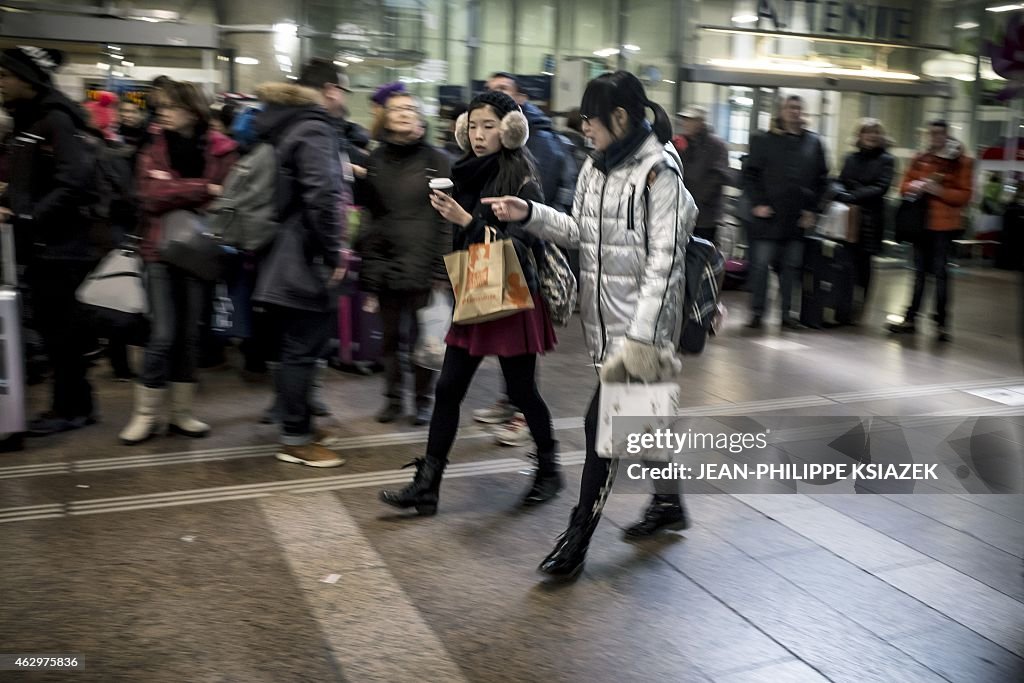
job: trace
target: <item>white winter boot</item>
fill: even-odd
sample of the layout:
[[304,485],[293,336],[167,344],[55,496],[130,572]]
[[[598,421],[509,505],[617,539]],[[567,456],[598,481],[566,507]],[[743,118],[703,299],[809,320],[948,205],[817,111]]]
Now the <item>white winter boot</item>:
[[129,424],[119,433],[119,439],[123,445],[132,445],[141,443],[156,435],[162,430],[164,418],[164,404],[166,393],[165,388],[150,388],[138,383],[135,388],[135,394],[133,414]]
[[171,397],[171,407],[169,425],[169,431],[178,434],[194,438],[206,437],[209,433],[210,426],[194,418],[192,414],[192,407],[196,383],[170,383]]

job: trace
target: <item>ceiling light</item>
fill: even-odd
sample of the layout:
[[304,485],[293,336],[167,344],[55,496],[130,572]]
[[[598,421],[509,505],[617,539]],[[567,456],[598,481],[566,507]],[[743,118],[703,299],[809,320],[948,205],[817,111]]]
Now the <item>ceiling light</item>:
[[740,14],[731,18],[731,21],[738,24],[745,24],[756,23],[758,20],[758,16],[753,14]]
[[292,61],[289,56],[281,54],[277,54],[276,58],[279,64],[283,66],[292,66]]
[[130,68],[134,67],[136,65],[132,62],[128,61],[121,61],[121,66],[125,67]]
[[162,20],[156,18],[150,17],[134,16],[129,18],[149,23],[158,23]]
[[349,65],[348,63],[343,61],[336,60],[332,63],[336,66],[343,67],[348,67]]
[[282,36],[286,36],[293,37],[297,35],[298,28],[296,24],[288,22],[275,24],[273,26],[274,32]]
[[745,97],[736,97],[732,100],[736,105],[748,107],[753,106],[754,102],[753,98]]
[[108,70],[110,69],[110,65],[105,63],[99,62],[96,65],[97,68],[101,70]]
[[980,27],[978,23],[971,21],[967,21],[956,24],[955,27],[956,29],[965,30],[977,28]]
[[755,71],[781,73],[798,73],[812,75],[847,76],[851,77],[907,81],[920,80],[918,75],[910,73],[881,70],[872,67],[850,68],[842,68],[825,61],[773,59],[742,60],[720,59],[712,59],[708,61],[709,65],[748,71]]
[[671,80],[667,79],[663,79],[663,82],[669,84],[676,84],[676,81]]
[[258,59],[250,57],[237,57],[233,60],[236,64],[245,65],[257,65],[260,63]]
[[620,50],[616,48],[607,48],[599,50],[593,52],[594,56],[605,57],[609,57],[617,55],[620,53]]
[[361,63],[365,61],[364,59],[356,56],[350,56],[345,58],[350,62],[353,63]]
[[639,46],[631,44],[625,44],[627,45],[623,45],[623,49],[633,52],[637,52],[641,50]]
[[986,8],[986,11],[995,13],[999,13],[1017,10],[1024,9],[1024,3],[1019,3],[1015,4],[1010,4],[991,7]]
[[114,45],[107,45],[106,47],[109,49],[116,51],[120,51],[121,47]]

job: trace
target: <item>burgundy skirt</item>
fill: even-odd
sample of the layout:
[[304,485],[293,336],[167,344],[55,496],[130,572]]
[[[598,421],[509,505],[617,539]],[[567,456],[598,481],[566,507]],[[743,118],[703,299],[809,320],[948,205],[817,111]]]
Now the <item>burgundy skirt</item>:
[[465,349],[472,356],[497,356],[508,357],[529,354],[542,354],[553,349],[557,343],[555,332],[544,302],[539,293],[533,292],[534,309],[495,320],[467,325],[452,324],[446,339],[446,344]]

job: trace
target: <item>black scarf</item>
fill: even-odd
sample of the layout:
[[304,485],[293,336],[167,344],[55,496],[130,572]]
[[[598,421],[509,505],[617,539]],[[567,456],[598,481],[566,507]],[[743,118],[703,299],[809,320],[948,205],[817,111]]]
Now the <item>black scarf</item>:
[[173,131],[164,131],[170,165],[173,170],[183,178],[203,178],[205,166],[206,130],[197,127],[192,137],[185,137]]
[[461,207],[470,214],[474,213],[486,186],[497,177],[499,170],[499,155],[496,153],[481,157],[470,155],[465,157],[456,163],[452,169],[452,178],[455,185],[455,193],[454,197]]
[[644,143],[652,131],[651,125],[646,120],[636,127],[625,137],[614,142],[603,152],[595,156],[594,165],[601,171],[606,174],[622,163]]

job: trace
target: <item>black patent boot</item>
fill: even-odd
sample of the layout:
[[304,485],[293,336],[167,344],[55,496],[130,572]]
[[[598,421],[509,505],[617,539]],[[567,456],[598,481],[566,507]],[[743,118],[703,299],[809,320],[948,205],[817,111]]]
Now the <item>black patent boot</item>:
[[601,515],[585,514],[578,514],[578,508],[574,508],[571,516],[569,525],[565,532],[559,537],[554,549],[541,563],[538,567],[538,571],[549,576],[566,581],[576,579],[583,569],[590,540]]
[[553,500],[564,487],[564,483],[557,462],[557,445],[548,453],[535,455],[538,465],[534,480],[531,487],[524,496],[521,503],[523,507],[538,505]]
[[649,537],[663,529],[682,530],[690,527],[688,516],[679,495],[655,495],[645,512],[642,520],[625,530],[624,535],[629,539],[637,539]]
[[418,458],[402,467],[416,466],[416,473],[412,482],[401,490],[386,489],[381,491],[379,495],[381,501],[394,507],[404,509],[415,507],[418,514],[424,516],[430,516],[436,514],[439,497],[439,489],[446,464],[441,461],[428,458]]

